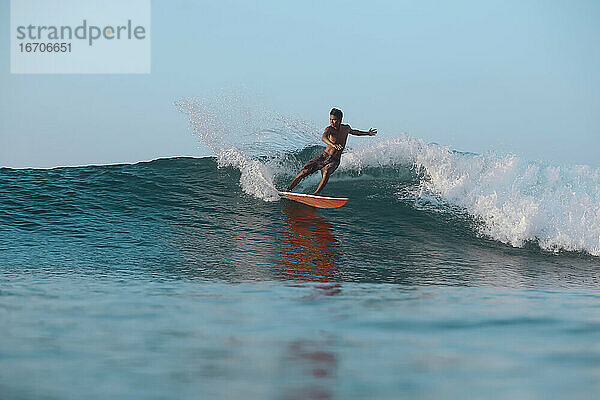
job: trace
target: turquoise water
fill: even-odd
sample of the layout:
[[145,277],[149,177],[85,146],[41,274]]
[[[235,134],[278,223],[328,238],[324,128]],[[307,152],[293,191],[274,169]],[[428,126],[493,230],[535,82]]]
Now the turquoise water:
[[[338,210],[318,210],[285,200],[272,201],[269,193],[253,194],[258,186],[246,165],[220,166],[214,158],[174,158],[130,165],[96,166],[42,170],[0,169],[0,394],[6,399],[205,398],[308,399],[419,398],[596,398],[600,390],[600,262],[587,229],[574,225],[570,237],[580,237],[581,247],[573,252],[567,239],[552,248],[541,234],[514,245],[511,226],[504,241],[494,225],[464,204],[452,203],[452,197],[424,193],[435,178],[423,175],[414,165],[364,165],[360,171],[352,164],[341,165],[323,194],[342,194],[352,200]],[[283,160],[285,172],[272,178],[279,188],[291,178],[295,168],[321,149],[311,148]],[[533,219],[551,239],[551,222],[538,215]],[[309,191],[316,183],[316,177],[302,183],[298,190]]]

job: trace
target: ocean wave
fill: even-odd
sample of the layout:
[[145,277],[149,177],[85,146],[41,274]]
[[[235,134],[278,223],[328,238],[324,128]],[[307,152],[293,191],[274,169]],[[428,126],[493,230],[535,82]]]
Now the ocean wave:
[[[550,251],[584,251],[600,257],[600,170],[588,166],[554,165],[541,161],[529,161],[515,155],[460,153],[448,147],[405,136],[395,138],[375,138],[356,146],[351,142],[342,157],[341,165],[331,181],[369,176],[373,179],[393,179],[405,183],[395,196],[406,197],[408,182],[414,192],[409,192],[416,200],[429,199],[440,205],[462,210],[472,216],[477,223],[478,233],[513,246],[521,247],[530,242],[538,243],[541,248]],[[283,116],[252,104],[242,98],[228,96],[215,101],[185,99],[176,103],[177,108],[188,115],[193,133],[216,154],[219,167],[232,166],[241,172],[239,184],[245,193],[266,201],[278,201],[276,185],[285,185],[299,170],[304,162],[320,151],[320,131],[314,124]]]

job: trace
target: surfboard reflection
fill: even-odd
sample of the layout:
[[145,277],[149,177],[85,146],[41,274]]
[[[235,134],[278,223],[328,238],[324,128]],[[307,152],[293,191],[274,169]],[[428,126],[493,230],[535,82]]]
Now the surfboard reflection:
[[333,232],[332,226],[327,220],[320,216],[315,208],[298,204],[290,203],[283,206],[283,218],[284,226],[280,249],[280,260],[282,268],[281,273],[284,279],[312,282],[331,282],[336,272],[336,265],[339,260],[339,243]]

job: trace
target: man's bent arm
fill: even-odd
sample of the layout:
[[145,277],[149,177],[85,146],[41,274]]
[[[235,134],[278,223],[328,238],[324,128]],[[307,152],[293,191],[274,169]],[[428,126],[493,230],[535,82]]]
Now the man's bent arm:
[[334,144],[329,138],[329,131],[326,130],[323,134],[322,139],[323,142],[337,150],[343,150],[343,146],[339,144]]
[[330,141],[329,136],[329,132],[327,131],[325,131],[322,136],[322,141],[328,145],[329,146],[335,147],[335,144]]

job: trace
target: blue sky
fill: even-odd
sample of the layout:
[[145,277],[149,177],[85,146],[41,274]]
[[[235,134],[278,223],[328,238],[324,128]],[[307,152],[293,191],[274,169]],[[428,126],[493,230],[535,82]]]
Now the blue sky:
[[180,155],[201,156],[209,154],[189,132],[186,117],[175,110],[171,103],[183,97],[205,97],[224,89],[241,88],[258,96],[274,111],[327,125],[329,108],[336,106],[344,110],[344,121],[360,129],[379,128],[381,138],[404,134],[451,146],[461,151],[512,153],[553,162],[600,166],[598,150],[600,143],[600,1],[465,1],[315,2],[247,1],[233,2],[169,1],[152,1],[152,74],[143,75],[28,75],[10,74],[10,12],[8,0],[0,3],[0,51],[5,55],[0,70],[0,167],[43,167],[128,162]]

